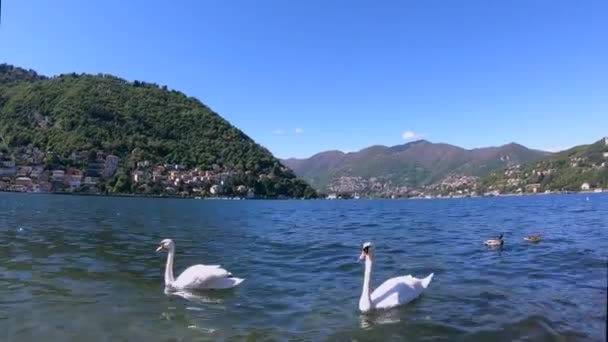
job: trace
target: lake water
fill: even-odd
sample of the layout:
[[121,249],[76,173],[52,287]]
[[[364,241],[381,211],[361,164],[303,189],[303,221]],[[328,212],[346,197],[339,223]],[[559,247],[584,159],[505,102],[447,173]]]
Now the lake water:
[[[608,257],[608,198],[607,194],[436,200],[360,201],[220,201],[62,196],[0,193],[0,341],[191,341],[218,340],[373,341],[461,340],[600,341],[605,340]],[[356,262],[361,244],[369,239],[376,245],[372,287],[389,277],[408,274],[422,278],[432,272],[436,275],[425,293],[415,301],[397,309],[363,316],[357,311],[364,267]],[[220,264],[246,281],[234,290],[203,293],[192,299],[163,294],[163,276],[166,254],[154,251],[162,238],[172,238],[176,244],[176,273],[195,263]],[[505,245],[502,251],[484,249],[482,241],[505,232]],[[528,244],[521,238],[529,232],[542,232],[543,240],[537,244]]]

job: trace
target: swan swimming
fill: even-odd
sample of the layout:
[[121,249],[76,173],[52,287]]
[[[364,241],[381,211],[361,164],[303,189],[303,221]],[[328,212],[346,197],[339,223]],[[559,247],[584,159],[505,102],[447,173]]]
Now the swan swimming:
[[173,263],[175,252],[175,243],[170,239],[165,239],[160,242],[159,247],[155,250],[158,252],[164,249],[168,250],[167,260],[165,274],[165,287],[167,291],[214,289],[226,289],[235,287],[243,282],[245,279],[233,277],[231,273],[217,265],[193,265],[185,270],[175,279],[173,273]]
[[413,277],[410,275],[393,277],[387,280],[377,288],[370,294],[370,288],[372,264],[372,242],[367,242],[363,244],[361,254],[358,261],[365,261],[365,267],[363,287],[359,303],[359,310],[364,313],[368,312],[374,309],[388,309],[405,304],[417,298],[429,285],[435,273],[429,274],[426,278],[420,279]]
[[504,244],[503,235],[505,235],[501,233],[498,239],[492,239],[484,241],[484,245],[490,247],[502,247]]

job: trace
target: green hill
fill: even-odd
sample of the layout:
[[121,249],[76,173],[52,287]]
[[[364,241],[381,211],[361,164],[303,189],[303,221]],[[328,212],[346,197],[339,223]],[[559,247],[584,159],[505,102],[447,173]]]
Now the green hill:
[[608,138],[604,138],[592,144],[579,146],[555,154],[535,162],[494,172],[486,177],[481,179],[480,184],[482,191],[492,191],[496,190],[502,193],[519,192],[562,191],[581,191],[583,184],[587,183],[590,189],[601,188],[608,188]]
[[443,143],[432,143],[425,140],[421,140],[391,147],[381,146],[373,146],[354,153],[345,153],[338,151],[330,151],[317,154],[307,159],[288,159],[282,161],[299,175],[318,189],[326,191],[375,193],[405,191],[398,189],[419,188],[440,182],[448,177],[477,177],[486,175],[492,171],[511,165],[540,159],[548,154],[542,151],[532,150],[520,145],[513,143],[497,147],[478,148],[469,150]]
[[[151,180],[153,167],[165,164],[179,164],[190,170],[207,171],[207,178],[224,174],[223,193],[229,195],[244,187],[254,189],[258,197],[312,197],[316,194],[305,182],[299,179],[267,150],[259,145],[198,100],[166,87],[139,81],[129,82],[111,75],[68,74],[47,78],[30,71],[4,64],[0,66],[0,132],[8,148],[4,147],[4,160],[19,159],[19,154],[34,148],[45,153],[44,164],[45,170],[74,167],[86,170],[88,164],[102,161],[94,155],[113,155],[120,158],[119,171],[107,179],[99,179],[98,188],[103,192],[150,192],[153,187],[158,194],[164,192]],[[213,185],[213,181],[202,181],[203,194]],[[143,181],[134,182],[134,171],[141,171]],[[192,193],[191,189],[180,185],[178,191]],[[74,156],[87,155],[86,161]],[[141,166],[144,161],[150,166]]]

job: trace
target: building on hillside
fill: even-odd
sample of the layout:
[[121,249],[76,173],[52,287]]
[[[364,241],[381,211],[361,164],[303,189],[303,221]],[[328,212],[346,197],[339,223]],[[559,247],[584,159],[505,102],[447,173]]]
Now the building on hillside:
[[95,177],[99,177],[102,175],[104,168],[104,163],[99,161],[92,161],[88,163],[88,164],[86,172],[87,176]]
[[88,177],[84,177],[84,181],[83,184],[86,185],[92,186],[96,185],[99,179],[100,178],[94,177],[86,176]]
[[606,146],[608,146],[608,137],[604,137],[603,141],[604,140],[605,147]]
[[604,158],[608,158],[608,152],[604,152],[603,155]]
[[158,182],[161,181],[166,180],[167,177],[162,174],[162,172],[158,172],[156,169],[154,172],[153,170],[152,178],[154,182]]
[[62,182],[64,179],[65,175],[65,171],[63,170],[53,170],[52,173],[51,177],[52,181],[58,182]]
[[80,187],[82,183],[80,179],[76,178],[72,178],[75,176],[71,176],[68,181],[68,183],[67,185],[71,188],[78,188]]
[[216,195],[220,194],[222,190],[221,186],[216,184],[216,185],[211,186],[210,191],[210,192],[212,195]]
[[4,160],[6,161],[2,161],[2,166],[4,166],[6,168],[14,168],[15,166],[16,165],[14,160]]
[[27,177],[17,177],[15,181],[15,185],[18,186],[23,187],[27,190],[32,190],[33,186],[33,182],[32,182],[31,178]]
[[74,151],[70,154],[69,158],[72,162],[79,163],[86,161],[89,153],[86,151]]
[[112,155],[108,155],[105,159],[102,175],[105,178],[109,178],[113,176],[116,171],[118,167],[119,159],[117,156]]
[[44,181],[40,181],[37,185],[37,191],[40,192],[50,192],[52,189],[52,185],[48,182]]
[[20,166],[17,168],[17,172],[16,176],[19,177],[29,177],[32,171],[32,167],[28,166]]
[[138,162],[137,163],[137,167],[140,168],[146,168],[150,166],[150,161],[146,160]]
[[30,175],[31,178],[36,178],[36,179],[40,177],[44,171],[44,167],[40,166],[36,166],[32,168]]
[[81,186],[83,175],[82,171],[78,169],[74,168],[69,168],[65,174],[64,178],[65,184],[71,188],[77,188]]
[[590,190],[590,186],[589,183],[585,182],[581,185],[581,189],[582,191],[586,191]]
[[179,178],[180,173],[177,171],[170,171],[169,174],[169,180],[173,181]]
[[142,182],[144,178],[144,172],[140,170],[137,170],[133,172],[133,181],[136,183]]
[[529,192],[536,193],[540,190],[541,184],[535,183],[537,184],[530,184],[526,185],[526,191]]
[[5,168],[0,168],[0,175],[11,176],[15,175],[17,171],[15,167],[11,167],[9,168],[3,167]]
[[21,185],[14,185],[10,187],[10,190],[13,191],[22,192],[26,192],[28,190],[25,186]]

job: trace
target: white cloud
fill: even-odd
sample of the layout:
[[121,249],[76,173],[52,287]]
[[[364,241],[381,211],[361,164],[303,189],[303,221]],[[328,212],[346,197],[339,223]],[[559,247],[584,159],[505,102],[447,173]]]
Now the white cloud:
[[276,129],[278,130],[274,130],[273,133],[273,134],[280,135],[284,134],[284,131],[281,129]]
[[402,138],[405,140],[408,140],[421,137],[423,135],[414,132],[412,131],[406,131],[402,134]]
[[301,128],[295,128],[294,132],[297,134],[299,134],[303,133],[303,129]]

